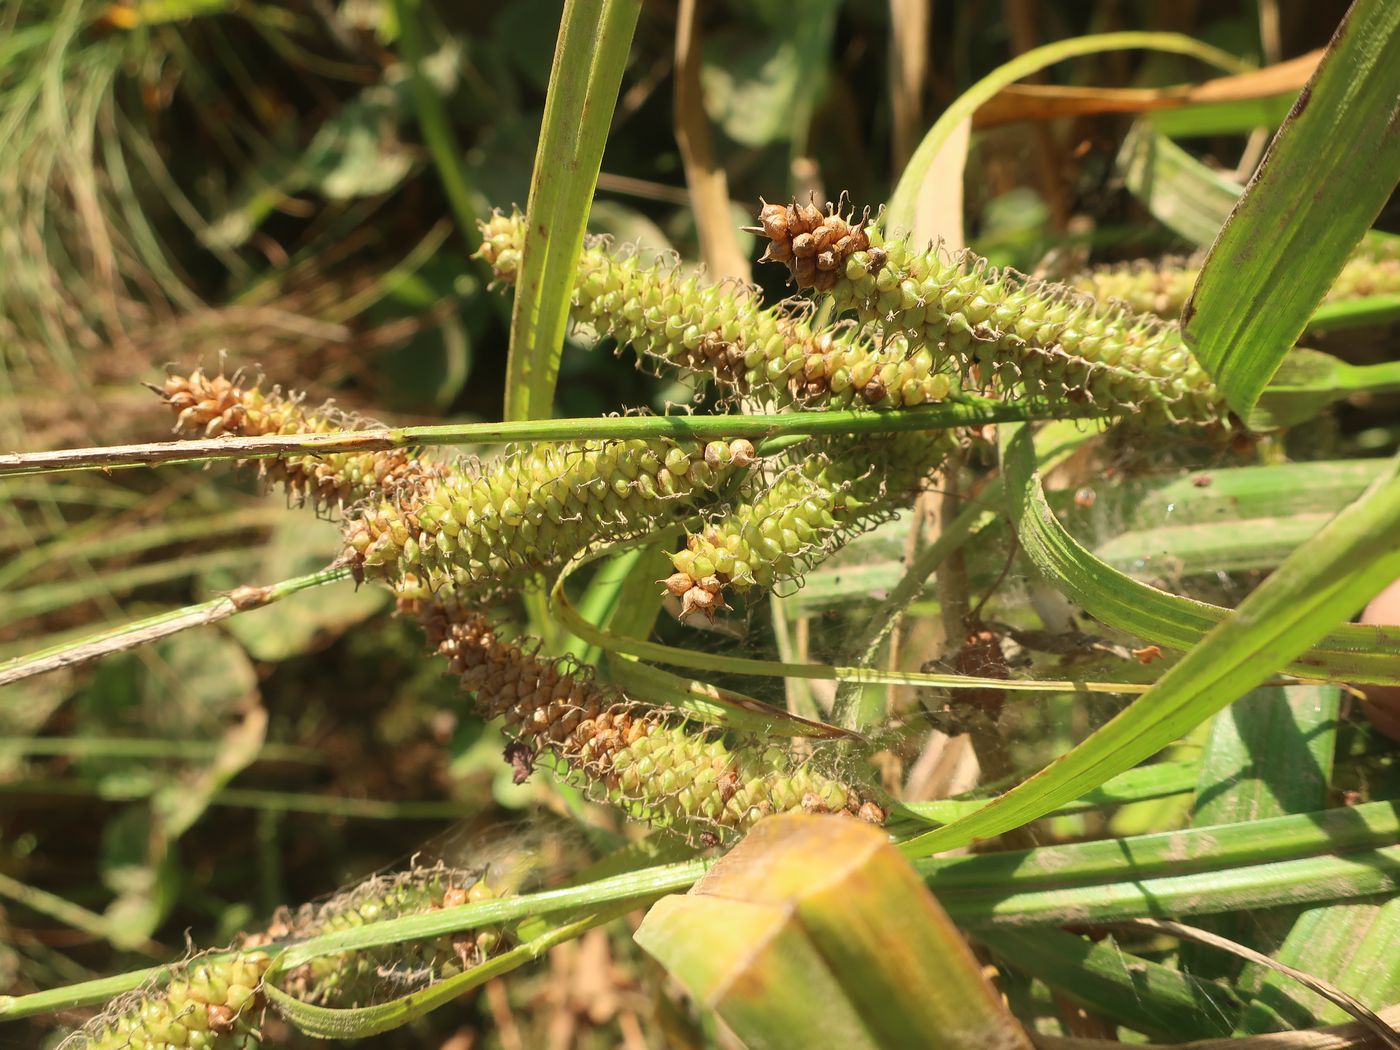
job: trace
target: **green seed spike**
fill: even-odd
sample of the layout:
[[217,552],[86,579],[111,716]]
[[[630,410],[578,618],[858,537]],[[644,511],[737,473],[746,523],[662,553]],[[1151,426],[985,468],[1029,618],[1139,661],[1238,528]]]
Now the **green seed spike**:
[[723,607],[727,587],[742,591],[755,586],[768,590],[797,577],[841,545],[849,535],[872,528],[909,499],[954,448],[954,438],[946,432],[897,436],[858,452],[847,445],[816,442],[793,451],[786,467],[766,480],[752,479],[745,492],[721,518],[688,539],[686,548],[672,555],[674,574],[665,581],[667,590],[682,600],[682,618],[699,611],[711,619]]
[[[1069,286],[1102,300],[1119,299],[1136,311],[1172,318],[1178,317],[1200,273],[1203,256],[1138,262],[1092,269],[1070,279]],[[1400,240],[1387,239],[1381,242],[1364,242],[1354,251],[1323,301],[1333,303],[1371,296],[1400,294]]]
[[174,968],[164,984],[152,984],[114,1001],[106,1010],[62,1043],[63,1050],[133,1050],[137,1048],[190,1048],[194,1050],[254,1050],[262,1044],[257,1028],[264,1004],[259,989],[271,957],[263,951],[250,950],[219,959],[198,959]]
[[[286,395],[276,388],[266,394],[255,383],[245,385],[240,377],[210,376],[198,369],[188,375],[172,374],[158,391],[177,414],[176,432],[183,437],[252,436],[285,436],[359,429],[363,421],[337,413],[328,406],[313,410],[306,408],[300,395]],[[439,470],[407,449],[392,449],[379,451],[287,456],[253,461],[268,480],[283,485],[294,502],[310,501],[320,509],[343,508],[375,494],[394,491],[419,484]]]
[[522,781],[541,757],[594,795],[619,807],[636,820],[673,830],[694,841],[713,843],[744,831],[765,816],[783,811],[843,812],[883,824],[885,811],[854,788],[816,770],[811,760],[793,763],[785,751],[744,737],[727,744],[713,729],[688,723],[678,713],[641,703],[616,689],[598,684],[585,667],[543,658],[519,644],[501,639],[482,616],[446,599],[401,595],[400,610],[419,617],[435,650],[447,658],[484,717],[503,719],[505,733],[513,742],[506,752]]
[[[948,367],[935,367],[934,355],[896,340],[879,346],[847,324],[818,329],[810,320],[782,307],[763,308],[755,287],[734,282],[705,285],[697,275],[684,276],[673,262],[614,253],[605,241],[595,239],[584,248],[573,293],[573,317],[651,359],[711,377],[729,389],[777,405],[799,403],[814,406],[896,409],[943,401],[956,390],[956,377]],[[514,283],[520,262],[524,218],[497,214],[481,225],[483,240],[479,253],[502,282]]]
[[906,241],[884,243],[878,232],[835,213],[804,206],[765,205],[760,216],[763,232],[772,242],[764,258],[785,262],[799,285],[829,291],[837,310],[883,330],[887,340],[903,337],[911,350],[926,348],[939,360],[969,373],[975,368],[982,382],[1031,395],[1087,402],[1111,414],[1140,413],[1150,422],[1220,423],[1227,410],[1220,393],[1186,347],[1179,329],[1154,317],[1134,313],[1121,304],[1096,302],[1067,288],[1035,281],[1010,271],[1000,271],[968,251],[949,256],[936,246],[919,252]]
[[[364,1006],[394,998],[452,977],[484,961],[508,944],[509,934],[500,926],[488,926],[437,937],[318,957],[293,970],[282,979],[282,989],[304,1002],[337,1008]],[[374,878],[318,907],[305,906],[295,915],[284,915],[268,929],[270,939],[306,938],[502,896],[477,870],[453,869],[441,864]]]
[[750,441],[677,442],[634,439],[538,444],[514,450],[494,461],[448,470],[408,493],[366,509],[347,529],[346,558],[362,575],[383,577],[395,582],[411,578],[433,589],[449,584],[478,596],[518,585],[530,572],[557,566],[593,543],[620,540],[646,533],[712,499],[755,460]]

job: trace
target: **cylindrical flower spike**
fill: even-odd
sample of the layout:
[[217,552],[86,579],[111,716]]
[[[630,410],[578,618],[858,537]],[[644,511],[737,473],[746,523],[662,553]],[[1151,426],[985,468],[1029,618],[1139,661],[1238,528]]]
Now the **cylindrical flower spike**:
[[701,531],[689,536],[686,547],[671,556],[675,573],[665,581],[666,590],[682,599],[682,619],[698,611],[711,619],[726,605],[724,597],[729,587],[742,591],[754,586],[766,589],[795,578],[840,546],[849,535],[870,529],[907,502],[953,448],[954,438],[945,431],[926,434],[898,435],[869,448],[802,447],[792,453],[789,466],[764,482],[756,479],[722,517]]
[[[338,1008],[351,1008],[398,997],[456,975],[479,964],[505,946],[509,934],[499,926],[485,926],[419,941],[405,942],[318,957],[287,973],[279,986],[303,1002]],[[373,878],[320,906],[304,906],[296,915],[282,915],[264,935],[269,940],[303,939],[405,916],[425,913],[502,896],[477,870],[452,869],[441,864]]]
[[754,461],[754,447],[745,439],[704,443],[632,439],[580,441],[522,447],[484,465],[450,470],[398,500],[388,499],[365,511],[347,530],[347,558],[360,574],[398,581],[410,576],[435,589],[448,583],[477,596],[519,583],[528,573],[560,565],[590,544],[639,536],[709,501]]
[[797,761],[784,749],[757,739],[727,743],[715,730],[686,722],[679,714],[636,701],[616,689],[596,683],[586,668],[543,658],[519,644],[501,639],[482,616],[455,603],[423,597],[400,597],[400,609],[420,617],[433,647],[448,659],[485,718],[501,718],[512,743],[506,754],[523,780],[540,754],[547,754],[584,788],[621,807],[632,817],[706,843],[744,831],[769,814],[788,811],[843,812],[883,824],[884,809],[856,789],[817,770],[811,760]]
[[190,1048],[194,1050],[254,1050],[262,1044],[257,1030],[263,1004],[259,990],[271,957],[265,952],[250,949],[224,957],[196,960],[177,968],[166,984],[149,986],[114,1001],[109,1008],[62,1044],[63,1050],[128,1050],[132,1048]]
[[[639,255],[616,255],[603,240],[587,244],[579,262],[573,297],[573,317],[647,357],[709,376],[728,388],[767,402],[847,407],[903,408],[942,401],[956,390],[956,375],[948,367],[936,368],[933,355],[896,340],[879,345],[847,323],[824,329],[782,307],[763,308],[754,287],[733,282],[706,285],[697,275],[683,276],[675,265],[659,258],[645,263]],[[519,267],[523,240],[523,218],[498,214],[483,224],[481,255],[501,281],[514,282]]]
[[[1102,300],[1122,300],[1133,310],[1173,319],[1178,317],[1198,278],[1204,256],[1148,261],[1094,268],[1072,277],[1068,282],[1071,287]],[[1387,239],[1379,242],[1364,242],[1353,252],[1324,299],[1328,304],[1370,296],[1400,294],[1400,239]]]
[[760,217],[763,231],[772,241],[765,258],[786,262],[798,284],[829,291],[839,312],[853,312],[862,323],[880,326],[888,338],[905,337],[911,350],[924,350],[969,372],[975,365],[983,382],[994,382],[1004,390],[1087,402],[1109,413],[1142,413],[1150,420],[1219,423],[1228,411],[1220,393],[1186,347],[1179,329],[1157,318],[1133,313],[1121,304],[1100,303],[1069,290],[996,269],[968,251],[949,257],[935,246],[919,252],[906,241],[885,243],[878,232],[834,212],[799,206],[765,205]]
[[[239,377],[209,376],[200,368],[187,375],[171,375],[158,390],[177,415],[176,432],[183,437],[253,436],[288,436],[325,433],[363,428],[363,421],[338,414],[328,407],[307,409],[300,396],[284,394],[277,388],[265,393],[255,384],[245,384]],[[337,508],[351,505],[373,494],[391,492],[416,484],[439,469],[403,448],[377,451],[300,455],[250,461],[272,482],[283,484],[293,501],[310,501],[319,508]]]

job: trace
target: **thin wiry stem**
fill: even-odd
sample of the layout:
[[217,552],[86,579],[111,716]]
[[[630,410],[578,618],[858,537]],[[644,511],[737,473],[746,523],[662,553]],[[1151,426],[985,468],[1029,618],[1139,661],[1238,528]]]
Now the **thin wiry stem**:
[[892,412],[852,411],[795,412],[761,415],[695,415],[568,418],[494,423],[427,425],[267,437],[225,437],[0,455],[0,477],[223,460],[376,451],[416,446],[594,439],[663,437],[699,440],[742,437],[757,440],[798,435],[843,434],[932,430],[999,422],[1073,418],[1104,415],[1053,401],[1032,399],[1011,403],[968,397],[946,403]]
[[302,590],[345,579],[350,576],[349,566],[324,570],[261,587],[240,587],[226,595],[198,604],[159,614],[121,626],[104,630],[76,641],[56,646],[0,664],[0,688],[42,674],[78,665],[97,658],[139,647],[190,628],[213,624],[240,612],[262,607]]

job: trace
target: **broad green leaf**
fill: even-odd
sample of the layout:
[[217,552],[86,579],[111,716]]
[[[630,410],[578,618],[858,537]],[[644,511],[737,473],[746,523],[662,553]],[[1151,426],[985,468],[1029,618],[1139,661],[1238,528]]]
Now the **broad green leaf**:
[[[1019,827],[1149,757],[1307,651],[1400,574],[1400,549],[1392,540],[1400,524],[1400,461],[1397,457],[1380,480],[1296,552],[1142,696],[1066,755],[970,817],[927,833],[903,846],[911,855],[922,856]],[[1004,469],[1014,519],[1022,523],[1039,488],[1030,431],[1017,427],[1005,446]]]
[[1400,388],[1400,362],[1387,362],[1366,366],[1351,365],[1325,354],[1302,349],[1294,349],[1283,357],[1282,362],[1247,417],[1250,426],[1260,430],[1288,426],[1314,418],[1330,405],[1359,392],[1377,393],[1392,392]]
[[951,893],[941,890],[937,876],[928,881],[953,919],[963,928],[973,931],[999,926],[1018,928],[1111,923],[1131,918],[1215,915],[1237,911],[1352,899],[1400,891],[1400,845],[1354,852],[1336,852],[1292,860],[1233,867],[1221,866],[1207,873],[1131,877],[1120,867],[1120,882],[1077,884],[1037,890],[999,889]]
[[1182,313],[1185,336],[1235,411],[1246,419],[1275,371],[1294,344],[1351,252],[1400,181],[1400,138],[1395,125],[1396,98],[1400,95],[1400,6],[1392,0],[1355,0],[1322,60],[1209,253],[1196,286]]
[[1296,98],[1296,89],[1285,93],[1223,102],[1203,103],[1163,109],[1152,112],[1146,118],[1157,131],[1174,138],[1245,134],[1256,128],[1273,128],[1283,122]]
[[609,127],[640,8],[640,0],[567,0],[560,26],[527,206],[527,230],[513,310],[506,380],[505,419],[512,420],[549,416],[568,317],[574,275]]
[[971,118],[978,108],[1006,87],[1049,66],[1071,58],[1111,51],[1139,49],[1189,55],[1232,72],[1243,71],[1241,63],[1231,55],[1200,41],[1175,33],[1122,32],[1086,36],[1064,40],[1032,49],[999,67],[973,85],[946,109],[918,146],[901,176],[889,200],[884,219],[886,230],[896,235],[916,228],[919,190],[942,147],[959,126]]
[[657,959],[697,1002],[719,1014],[751,1050],[777,1050],[784,1046],[838,1045],[856,1050],[877,1050],[881,1045],[860,1018],[837,979],[787,907],[764,902],[689,895],[664,898],[652,907],[634,937],[644,950]]
[[1330,786],[1340,690],[1330,685],[1257,688],[1216,716],[1201,757],[1192,826],[1241,822],[1323,809]]

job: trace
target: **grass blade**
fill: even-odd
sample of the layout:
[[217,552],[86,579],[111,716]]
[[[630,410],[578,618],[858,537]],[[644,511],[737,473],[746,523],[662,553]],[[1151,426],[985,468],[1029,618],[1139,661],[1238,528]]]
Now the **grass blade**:
[[1234,410],[1246,419],[1269,381],[1346,261],[1400,180],[1400,133],[1395,124],[1396,97],[1400,95],[1400,7],[1391,0],[1355,0],[1319,65],[1209,253],[1196,286],[1182,314],[1186,337]]
[[[974,815],[903,844],[912,856],[924,856],[1021,826],[1147,758],[1293,660],[1400,575],[1400,551],[1391,540],[1400,523],[1400,462],[1397,458],[1378,482],[1298,550],[1146,693],[1066,755]],[[1020,428],[1009,440],[1004,466],[1013,503],[1023,504],[1029,494],[1024,482],[1034,479],[1034,450],[1029,432]]]
[[419,126],[461,235],[470,253],[480,245],[480,234],[476,223],[477,211],[474,192],[462,164],[460,147],[441,96],[425,72],[421,21],[423,0],[394,0],[394,9],[400,28],[400,45],[405,63],[409,68],[411,88]]
[[194,627],[206,626],[243,611],[259,608],[305,589],[350,578],[349,568],[336,568],[321,571],[263,587],[246,587],[202,603],[163,613],[108,629],[0,663],[0,686],[10,685],[30,677],[73,666],[104,656],[138,647]]
[[1138,120],[1125,137],[1115,162],[1127,188],[1159,222],[1185,240],[1202,247],[1212,244],[1238,201],[1241,189],[1237,184],[1207,167],[1159,131],[1148,121]]
[[[1029,557],[1044,574],[1089,613],[1113,627],[1156,643],[1182,650],[1190,649],[1230,614],[1223,608],[1165,592],[1118,572],[1086,551],[1062,526],[1050,508],[1038,480],[1029,486],[1013,490],[1012,510],[1019,537]],[[1325,678],[1382,684],[1400,682],[1400,669],[1394,656],[1400,643],[1400,628],[1342,623],[1315,646],[1283,667],[1286,672],[1304,678]],[[1325,527],[1308,542],[1314,544]]]
[[564,9],[533,172],[527,212],[528,225],[513,311],[506,379],[505,419],[517,420],[549,416],[568,317],[574,275],[610,122],[640,9],[640,0],[568,0]]
[[1158,1039],[1208,1038],[1229,1035],[1240,1008],[1228,988],[1128,953],[1111,941],[1096,943],[1062,930],[1042,929],[1030,933],[1008,929],[990,929],[976,936],[1009,966],[1033,976],[1098,1015]]
[[1111,51],[1141,49],[1188,55],[1232,72],[1244,72],[1240,62],[1229,54],[1200,41],[1176,33],[1120,32],[1072,38],[1032,49],[999,67],[973,85],[948,107],[922,140],[903,172],[890,198],[885,216],[886,229],[893,233],[918,229],[918,200],[920,188],[945,144],[955,131],[983,105],[1008,86],[1051,65],[1071,58]]

